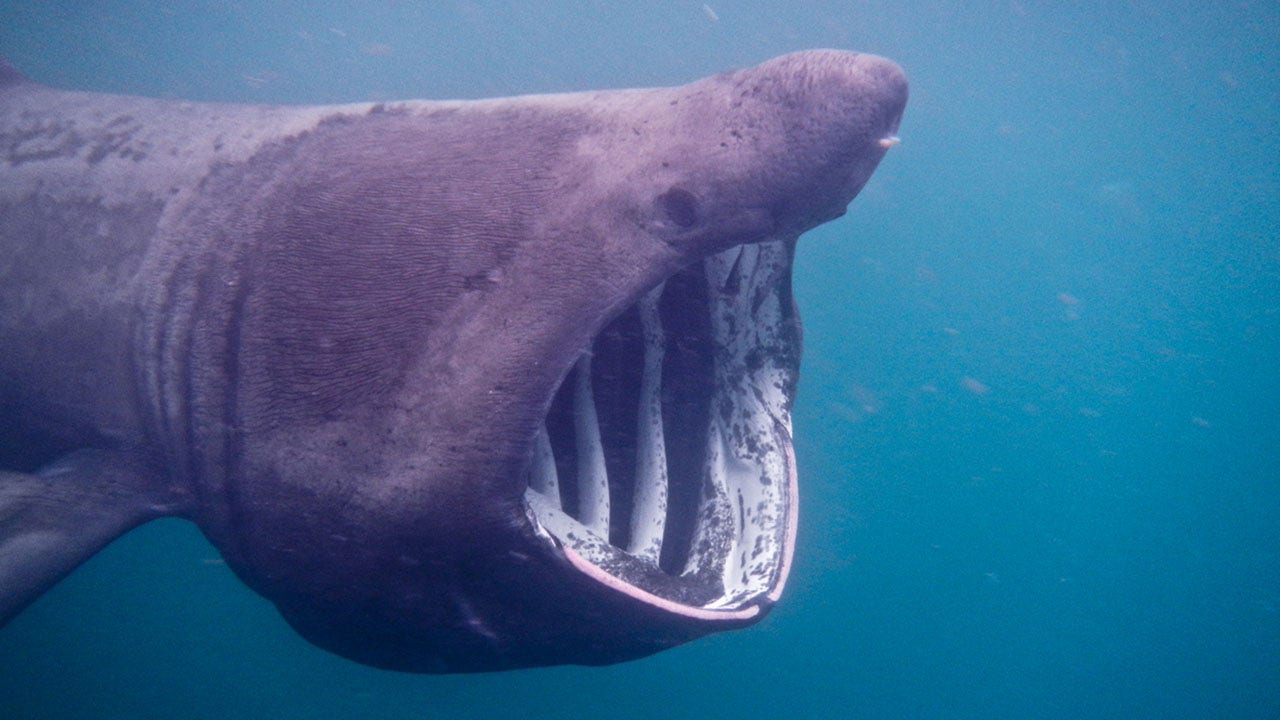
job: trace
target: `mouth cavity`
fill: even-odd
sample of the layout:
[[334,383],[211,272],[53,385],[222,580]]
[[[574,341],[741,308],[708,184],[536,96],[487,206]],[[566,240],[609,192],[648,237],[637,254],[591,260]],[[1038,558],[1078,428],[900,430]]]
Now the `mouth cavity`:
[[561,548],[577,569],[628,595],[675,613],[702,619],[742,619],[754,617],[779,597],[790,565],[797,515],[795,466],[791,443],[790,409],[798,372],[801,333],[789,289],[794,240],[775,240],[732,248],[697,262],[665,280],[603,329],[561,383],[534,443],[525,498],[535,529]]

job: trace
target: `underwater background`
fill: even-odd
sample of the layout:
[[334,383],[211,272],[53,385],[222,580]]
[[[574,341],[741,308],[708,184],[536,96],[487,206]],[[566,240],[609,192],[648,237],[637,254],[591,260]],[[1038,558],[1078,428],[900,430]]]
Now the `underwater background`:
[[847,216],[801,238],[794,286],[807,331],[796,426],[802,521],[794,571],[781,603],[759,625],[609,668],[562,667],[483,675],[418,676],[368,669],[311,647],[284,624],[271,605],[234,578],[192,524],[158,520],[115,542],[0,631],[0,718],[766,718],[1280,718],[1280,4],[1273,2],[709,2],[0,2],[0,53],[33,79],[61,87],[197,100],[314,103],[406,98],[458,98],[680,83],[800,48],[837,47],[884,54],[902,64],[913,83],[900,137]]

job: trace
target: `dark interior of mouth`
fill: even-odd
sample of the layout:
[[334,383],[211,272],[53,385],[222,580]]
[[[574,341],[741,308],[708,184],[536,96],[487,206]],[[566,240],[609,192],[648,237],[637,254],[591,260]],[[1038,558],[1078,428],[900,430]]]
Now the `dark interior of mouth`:
[[789,476],[781,445],[789,442],[789,405],[798,351],[798,329],[791,314],[789,287],[790,244],[779,242],[732,249],[682,270],[607,325],[556,391],[533,459],[527,499],[542,528],[608,574],[658,597],[695,607],[733,607],[772,588],[783,561]]

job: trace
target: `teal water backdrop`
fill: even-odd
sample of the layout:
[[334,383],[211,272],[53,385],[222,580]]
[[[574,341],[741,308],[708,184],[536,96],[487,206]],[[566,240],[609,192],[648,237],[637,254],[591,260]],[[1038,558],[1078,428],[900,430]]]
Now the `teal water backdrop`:
[[620,666],[435,677],[375,671],[326,654],[296,637],[270,606],[235,579],[192,525],[172,519],[147,525],[110,546],[0,632],[0,717],[12,718],[984,718],[1280,718],[1280,6],[1270,2],[653,2],[227,2],[107,0],[91,3],[0,2],[0,53],[34,79],[62,87],[199,100],[302,103],[485,96],[678,83],[794,50],[828,45],[893,57],[911,76],[912,95],[896,146],[845,217],[802,238],[794,277],[807,343],[795,427],[803,507],[796,567],[782,603],[761,624]]

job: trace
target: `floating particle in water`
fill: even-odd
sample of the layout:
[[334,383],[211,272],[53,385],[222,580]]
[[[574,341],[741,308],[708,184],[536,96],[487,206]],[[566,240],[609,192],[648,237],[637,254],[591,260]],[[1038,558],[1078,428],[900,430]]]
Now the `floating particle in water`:
[[1075,296],[1066,292],[1061,292],[1056,295],[1058,301],[1064,306],[1066,319],[1075,320],[1079,318],[1078,307],[1081,301]]
[[963,388],[972,393],[978,395],[987,394],[990,390],[989,386],[970,376],[961,378],[960,383]]
[[242,77],[246,84],[254,88],[260,88],[270,83],[274,83],[284,77],[279,73],[268,70],[264,70],[254,74],[243,74]]

